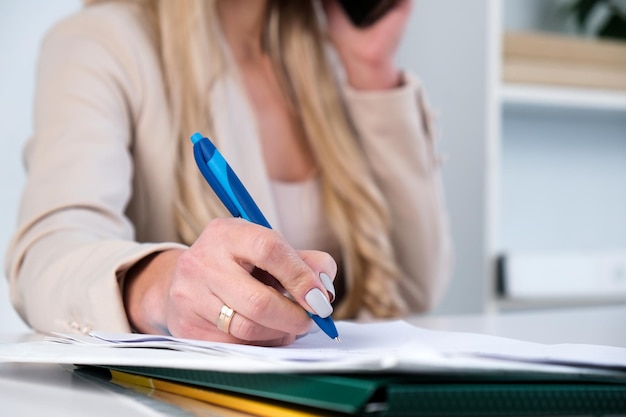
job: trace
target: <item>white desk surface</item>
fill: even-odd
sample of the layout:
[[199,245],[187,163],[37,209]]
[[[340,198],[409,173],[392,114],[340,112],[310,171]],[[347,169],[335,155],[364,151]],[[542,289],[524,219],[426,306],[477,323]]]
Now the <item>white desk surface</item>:
[[[125,394],[117,393],[80,378],[68,368],[57,365],[0,364],[0,415],[18,417],[43,416],[47,417],[98,416],[108,417],[177,416],[189,416],[194,415],[179,408],[129,392]],[[626,305],[521,313],[517,312],[490,316],[486,315],[431,317],[418,317],[408,320],[417,325],[431,329],[482,333],[543,343],[584,343],[626,347]],[[37,335],[0,335],[0,343],[27,340]],[[216,416],[221,414],[208,410],[201,415]]]
[[479,315],[432,317],[427,316],[415,318],[409,321],[419,326],[431,329],[480,333],[519,339],[533,342],[549,344],[570,343],[593,344],[626,347],[626,305],[613,306],[581,307],[574,309],[561,309],[526,312],[507,313],[496,315]]

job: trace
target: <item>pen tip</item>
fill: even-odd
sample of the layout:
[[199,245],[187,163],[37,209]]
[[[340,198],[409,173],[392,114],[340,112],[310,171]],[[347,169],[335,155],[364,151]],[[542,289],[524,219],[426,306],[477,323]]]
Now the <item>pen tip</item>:
[[337,337],[335,337],[335,339],[338,343],[342,341],[340,339],[337,335]]

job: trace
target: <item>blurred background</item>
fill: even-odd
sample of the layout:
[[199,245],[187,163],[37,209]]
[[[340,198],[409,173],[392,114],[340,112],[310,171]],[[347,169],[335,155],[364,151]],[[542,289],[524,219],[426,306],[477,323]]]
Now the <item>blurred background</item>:
[[[439,149],[445,157],[443,175],[456,255],[453,280],[441,304],[430,315],[449,315],[483,313],[507,314],[516,311],[626,303],[626,2],[619,0],[417,0],[398,58],[401,66],[420,75],[437,118]],[[42,36],[54,22],[81,7],[79,0],[0,0],[0,208],[0,252],[4,257],[9,237],[13,231],[24,174],[21,157],[22,146],[31,133],[32,103],[38,48]],[[10,305],[6,279],[0,279],[0,334],[27,330]]]

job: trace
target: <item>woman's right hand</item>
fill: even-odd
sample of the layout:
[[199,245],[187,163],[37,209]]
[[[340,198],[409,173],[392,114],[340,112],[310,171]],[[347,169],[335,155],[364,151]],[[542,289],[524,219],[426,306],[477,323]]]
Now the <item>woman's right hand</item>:
[[[174,250],[158,253],[137,264],[127,275],[124,290],[124,299],[130,323],[136,330],[146,333],[168,333],[178,337],[234,343],[256,344],[268,346],[285,345],[294,342],[296,335],[307,332],[312,322],[305,310],[324,317],[333,312],[328,299],[335,295],[331,280],[326,277],[335,277],[337,265],[328,253],[316,251],[295,251],[279,232],[236,218],[212,220],[193,245],[188,250]],[[224,304],[235,311],[227,333],[217,328],[217,321]],[[284,296],[286,291],[292,299]]]

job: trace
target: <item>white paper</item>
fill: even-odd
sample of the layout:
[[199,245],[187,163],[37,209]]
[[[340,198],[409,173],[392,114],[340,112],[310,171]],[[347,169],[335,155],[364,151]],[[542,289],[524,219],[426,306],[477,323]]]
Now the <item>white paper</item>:
[[605,377],[626,380],[626,349],[622,348],[592,345],[547,345],[479,334],[426,330],[401,321],[390,321],[364,324],[338,321],[337,326],[342,341],[338,343],[321,332],[310,333],[286,347],[262,347],[192,340],[163,336],[93,332],[92,336],[56,335],[45,341],[0,345],[0,362],[37,362],[94,365],[124,365],[164,367],[237,372],[307,372],[388,371],[457,374],[519,375],[524,373],[551,376]]
[[367,360],[380,360],[381,355],[399,355],[403,350],[416,349],[426,355],[439,355],[426,345],[420,345],[412,333],[415,327],[403,321],[381,323],[361,324],[342,322],[340,327],[341,343],[331,339],[322,332],[310,333],[286,347],[263,347],[183,339],[167,336],[159,336],[132,334],[120,334],[101,332],[92,332],[97,344],[107,341],[116,347],[129,346],[173,347],[181,350],[196,349],[204,349],[208,351],[235,354],[275,361],[332,362],[350,361],[359,358]]
[[538,363],[563,364],[577,366],[606,367],[605,368],[626,370],[626,348],[597,345],[575,344],[559,344],[549,345],[487,335],[469,333],[436,331],[414,327],[413,334],[414,336],[427,341],[426,345],[435,351],[452,354],[469,354],[477,356]]

